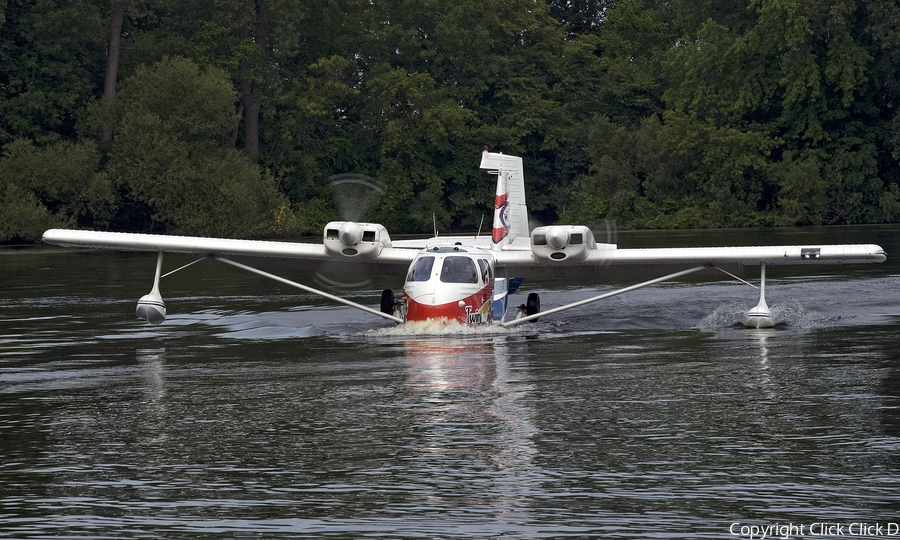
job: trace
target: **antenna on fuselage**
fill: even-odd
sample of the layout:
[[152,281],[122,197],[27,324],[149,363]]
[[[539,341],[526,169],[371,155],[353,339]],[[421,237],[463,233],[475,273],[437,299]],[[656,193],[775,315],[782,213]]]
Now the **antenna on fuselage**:
[[478,231],[476,235],[475,240],[475,241],[477,245],[477,240],[480,235],[480,233],[482,229],[484,219],[484,215],[482,215],[481,218],[481,220]]
[[434,236],[436,240],[438,236],[438,232],[436,226],[436,216],[433,212],[433,224]]

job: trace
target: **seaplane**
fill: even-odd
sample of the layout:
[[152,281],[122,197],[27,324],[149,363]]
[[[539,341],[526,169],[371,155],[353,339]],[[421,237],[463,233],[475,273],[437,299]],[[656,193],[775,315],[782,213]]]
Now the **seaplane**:
[[[204,260],[212,259],[401,324],[416,321],[443,320],[472,325],[494,324],[509,328],[630,291],[699,272],[723,272],[734,277],[747,265],[760,266],[759,301],[747,311],[744,326],[763,329],[776,324],[765,298],[766,266],[883,263],[887,256],[880,246],[871,244],[619,249],[616,244],[597,242],[590,228],[582,225],[553,225],[530,228],[525,196],[525,178],[522,157],[489,151],[485,146],[479,167],[497,177],[492,231],[490,235],[436,236],[418,240],[393,240],[382,224],[350,221],[332,221],[325,226],[321,243],[228,239],[150,234],[54,229],[45,231],[42,241],[58,246],[158,253],[152,290],[137,301],[136,316],[151,324],[162,324],[168,315],[160,290],[160,278]],[[276,259],[283,265],[311,270],[326,264],[356,273],[405,275],[403,290],[383,290],[378,308],[363,305],[261,269],[263,261]],[[651,279],[569,304],[542,311],[539,294],[530,292],[511,317],[507,317],[509,300],[528,278],[602,277],[611,276],[656,276]],[[186,253],[197,257],[192,262],[163,275],[163,253]]]

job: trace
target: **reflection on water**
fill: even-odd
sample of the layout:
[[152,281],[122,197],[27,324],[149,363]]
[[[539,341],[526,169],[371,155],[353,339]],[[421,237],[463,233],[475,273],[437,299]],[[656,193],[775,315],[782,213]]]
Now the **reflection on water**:
[[[133,309],[156,259],[152,256],[31,249],[0,255],[7,277],[0,306],[0,538],[244,538],[474,538],[728,538],[730,524],[895,523],[900,496],[900,349],[895,330],[900,314],[897,266],[802,275],[775,266],[767,294],[782,323],[770,331],[736,325],[758,293],[728,280],[692,281],[653,287],[515,330],[396,326],[282,290],[230,270],[190,274],[162,286],[172,317],[158,328],[136,321]],[[535,282],[547,307],[603,292],[617,284],[593,283],[583,286]],[[381,283],[358,298],[376,303]]]
[[517,370],[511,365],[509,348],[504,339],[492,340],[460,340],[438,339],[410,340],[406,342],[407,374],[406,382],[410,395],[416,402],[428,405],[416,409],[420,416],[419,423],[435,428],[429,435],[430,444],[422,450],[429,453],[463,453],[477,449],[478,443],[473,441],[454,442],[454,437],[443,431],[449,425],[457,425],[453,420],[457,416],[464,420],[459,426],[477,416],[492,425],[490,443],[486,457],[500,469],[526,469],[535,451],[530,437],[535,431],[531,421],[533,410],[527,406],[526,397],[533,386],[528,383],[528,370]]
[[141,385],[144,391],[144,396],[141,402],[143,409],[142,413],[137,420],[145,431],[152,434],[148,442],[152,444],[161,444],[168,440],[169,436],[165,429],[164,419],[168,416],[165,380],[165,347],[149,349],[137,349],[136,354],[136,359],[143,372],[144,381]]

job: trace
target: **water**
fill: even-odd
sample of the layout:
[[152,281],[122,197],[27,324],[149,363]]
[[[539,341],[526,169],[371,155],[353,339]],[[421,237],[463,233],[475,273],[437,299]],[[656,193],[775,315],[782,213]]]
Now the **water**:
[[[171,318],[158,328],[135,319],[134,304],[151,286],[156,256],[67,250],[43,246],[0,251],[0,538],[750,538],[751,527],[794,524],[793,538],[877,537],[900,532],[900,351],[895,330],[900,317],[900,258],[881,265],[768,269],[767,299],[781,322],[775,330],[747,330],[735,323],[757,300],[756,291],[725,276],[658,285],[557,315],[520,329],[402,328],[233,269],[207,262],[162,280]],[[828,242],[877,243],[898,254],[897,227],[856,228],[618,234],[620,246],[715,245]],[[620,278],[613,283],[531,282],[546,309],[632,283]],[[381,288],[398,286],[392,278],[376,278],[346,295],[376,306]],[[853,523],[870,525],[870,536],[853,535]],[[167,270],[189,261],[172,255]],[[812,530],[821,522],[844,528]],[[292,274],[310,283],[315,275]]]

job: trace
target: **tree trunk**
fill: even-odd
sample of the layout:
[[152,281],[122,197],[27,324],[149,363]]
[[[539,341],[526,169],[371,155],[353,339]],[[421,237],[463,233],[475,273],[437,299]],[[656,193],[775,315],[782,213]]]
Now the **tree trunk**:
[[102,119],[101,148],[108,150],[111,145],[113,130],[113,106],[115,98],[118,68],[120,58],[122,29],[126,5],[126,1],[114,1],[112,8],[109,42],[107,52],[107,58],[102,105]]
[[[239,89],[241,101],[240,107],[243,112],[244,136],[244,151],[249,161],[253,164],[258,164],[259,158],[259,119],[261,107],[261,102],[253,94],[253,87],[246,73],[252,70],[254,61],[258,62],[259,58],[246,61],[241,67],[241,76],[239,82]],[[262,21],[263,6],[261,0],[254,1],[254,21],[240,29],[239,35],[242,40],[247,40],[252,38],[259,50],[259,57],[265,57],[264,39],[261,33],[264,28]]]
[[240,80],[241,104],[244,117],[244,151],[249,161],[254,164],[258,164],[259,158],[259,117],[261,106],[260,102],[253,98],[250,83],[246,78]]

